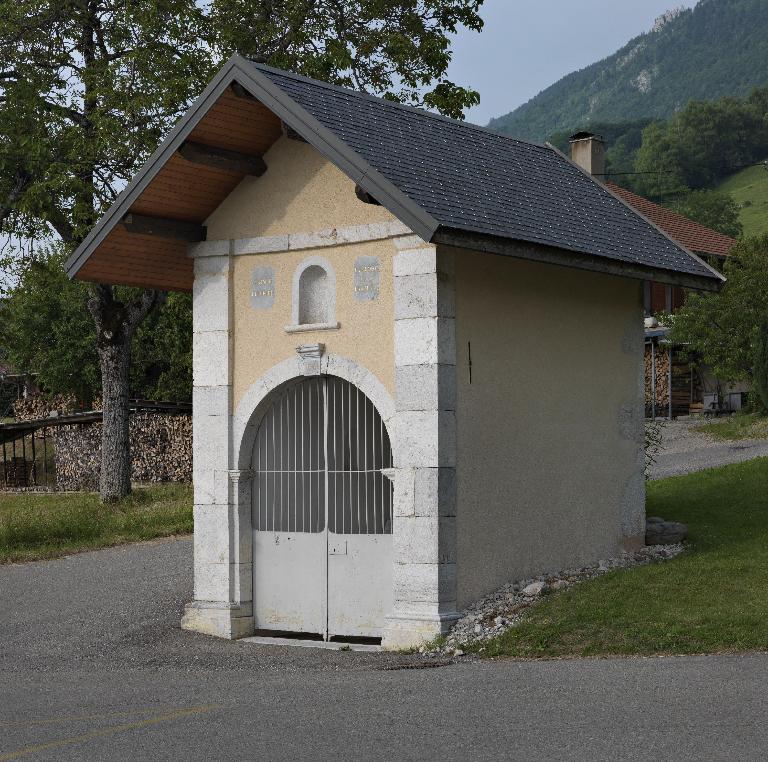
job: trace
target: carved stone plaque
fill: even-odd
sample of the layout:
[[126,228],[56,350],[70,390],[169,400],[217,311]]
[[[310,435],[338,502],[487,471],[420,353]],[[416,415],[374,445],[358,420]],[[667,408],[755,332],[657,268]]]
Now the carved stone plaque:
[[380,276],[381,266],[379,257],[366,256],[356,258],[354,273],[354,292],[355,298],[359,301],[377,300],[380,289]]
[[251,306],[255,309],[269,309],[274,305],[275,295],[275,279],[274,268],[267,266],[260,266],[253,269],[251,279]]

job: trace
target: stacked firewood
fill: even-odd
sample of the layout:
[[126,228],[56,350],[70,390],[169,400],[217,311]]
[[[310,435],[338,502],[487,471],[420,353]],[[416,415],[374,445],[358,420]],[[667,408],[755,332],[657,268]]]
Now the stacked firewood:
[[[129,429],[132,465],[131,474],[132,481],[142,483],[175,482],[190,482],[192,477],[192,421],[190,415],[145,412],[132,414],[129,423]],[[55,452],[57,488],[63,490],[97,490],[100,475],[102,423],[97,422],[60,427],[55,434]]]
[[190,415],[175,415],[152,413],[138,413],[131,416],[130,423],[132,462],[132,480],[139,482],[189,482],[192,477],[192,420]]
[[[667,347],[656,346],[655,351],[655,402],[657,409],[669,405],[669,379],[670,355]],[[653,370],[654,362],[650,346],[646,345],[644,362],[645,368],[645,400],[646,406],[650,406],[654,397],[653,388]]]
[[13,414],[16,421],[23,422],[42,419],[50,417],[52,412],[60,414],[67,414],[75,411],[77,402],[74,395],[56,395],[50,399],[39,395],[33,395],[18,400],[13,403]]

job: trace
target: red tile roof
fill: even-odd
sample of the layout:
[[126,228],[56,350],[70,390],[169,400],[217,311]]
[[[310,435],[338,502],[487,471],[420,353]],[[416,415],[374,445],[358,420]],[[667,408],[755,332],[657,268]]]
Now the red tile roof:
[[607,182],[606,186],[613,192],[646,217],[665,232],[677,242],[696,254],[726,256],[737,243],[735,239],[720,233],[670,210],[611,182]]

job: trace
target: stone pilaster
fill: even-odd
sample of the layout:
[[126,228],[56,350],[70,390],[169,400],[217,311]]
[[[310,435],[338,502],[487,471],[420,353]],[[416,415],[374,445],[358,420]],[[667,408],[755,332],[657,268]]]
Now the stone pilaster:
[[230,252],[216,249],[208,256],[196,256],[193,292],[193,466],[194,492],[194,601],[187,606],[182,622],[182,627],[233,639],[253,631],[252,597],[252,561],[250,521],[250,473],[233,470],[233,456],[231,451],[232,403],[232,263]]
[[410,646],[444,633],[456,618],[456,374],[454,271],[452,258],[415,237],[410,236],[394,240],[399,251],[394,262],[396,412],[392,422],[395,435],[393,547],[394,551],[394,608],[388,619],[384,642],[389,648]]

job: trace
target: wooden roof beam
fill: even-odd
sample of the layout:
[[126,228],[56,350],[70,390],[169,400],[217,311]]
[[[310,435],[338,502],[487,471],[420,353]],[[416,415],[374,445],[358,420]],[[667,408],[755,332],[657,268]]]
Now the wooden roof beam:
[[206,227],[196,223],[182,220],[169,219],[129,213],[122,220],[123,225],[128,233],[139,235],[149,235],[161,238],[177,240],[188,242],[197,242],[206,240]]
[[210,167],[244,175],[250,175],[258,177],[264,174],[267,168],[266,164],[261,156],[248,154],[212,146],[192,141],[185,141],[178,150],[180,156],[191,163]]

